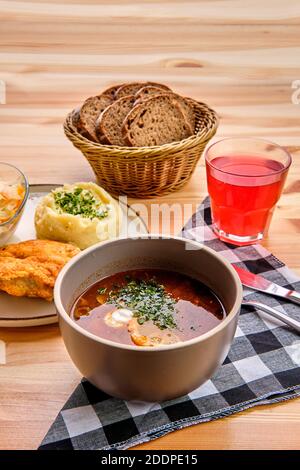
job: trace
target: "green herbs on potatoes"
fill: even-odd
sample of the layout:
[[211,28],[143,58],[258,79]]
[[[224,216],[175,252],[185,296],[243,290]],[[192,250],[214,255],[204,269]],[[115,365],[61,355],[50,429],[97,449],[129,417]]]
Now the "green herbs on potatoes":
[[54,240],[73,243],[81,249],[86,248],[94,244],[114,237],[118,235],[120,230],[122,213],[118,203],[102,188],[94,183],[84,183],[66,184],[62,187],[58,188],[54,190],[43,198],[37,207],[35,214],[35,226],[38,238]]
[[100,200],[96,198],[90,190],[79,187],[76,187],[70,191],[63,191],[57,190],[53,192],[56,207],[60,213],[66,213],[74,215],[79,215],[85,218],[93,219],[94,218],[102,219],[108,216],[108,212],[110,209],[109,205]]

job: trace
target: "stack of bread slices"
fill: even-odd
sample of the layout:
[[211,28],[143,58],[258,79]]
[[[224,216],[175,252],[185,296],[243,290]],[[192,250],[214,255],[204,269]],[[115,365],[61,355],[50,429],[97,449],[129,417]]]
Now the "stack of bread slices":
[[129,83],[113,86],[105,90],[99,95],[88,98],[75,113],[74,122],[79,133],[91,141],[107,145],[140,147],[161,145],[182,140],[194,134],[195,126],[195,118],[193,100],[176,94],[168,86],[158,83],[144,82],[142,83]]

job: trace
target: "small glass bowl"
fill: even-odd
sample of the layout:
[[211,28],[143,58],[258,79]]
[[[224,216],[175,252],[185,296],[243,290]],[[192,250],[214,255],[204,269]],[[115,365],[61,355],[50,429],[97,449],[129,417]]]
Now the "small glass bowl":
[[12,165],[7,163],[0,162],[0,182],[10,185],[21,184],[24,188],[24,197],[20,205],[17,210],[9,219],[4,222],[0,223],[0,246],[3,246],[8,240],[12,236],[16,229],[19,221],[21,217],[27,200],[29,195],[29,186],[28,181],[26,177],[19,169]]

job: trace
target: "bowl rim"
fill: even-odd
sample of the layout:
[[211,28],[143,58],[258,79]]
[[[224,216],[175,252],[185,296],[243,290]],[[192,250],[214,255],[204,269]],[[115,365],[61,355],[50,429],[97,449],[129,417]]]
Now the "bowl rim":
[[14,169],[22,176],[24,181],[25,191],[24,197],[19,207],[12,217],[9,218],[9,219],[4,222],[0,223],[0,227],[4,227],[4,226],[9,224],[15,220],[22,211],[26,203],[29,196],[29,182],[26,176],[19,168],[12,164],[0,161],[0,168],[2,164],[3,165],[7,166]]
[[[229,261],[217,252],[199,242],[178,236],[151,233],[140,235],[134,238],[126,237],[119,237],[103,242],[98,243],[82,251],[73,257],[61,270],[56,280],[54,288],[54,300],[56,309],[59,317],[66,321],[70,327],[76,330],[77,332],[98,343],[118,349],[123,350],[157,353],[164,351],[168,351],[186,348],[202,342],[224,329],[239,313],[243,295],[243,290],[241,282],[236,272]],[[213,328],[206,333],[198,336],[189,340],[176,343],[169,345],[161,345],[155,348],[149,346],[141,347],[134,345],[128,345],[102,338],[92,333],[77,325],[64,308],[62,304],[60,294],[62,281],[70,268],[89,253],[96,251],[100,248],[110,244],[127,240],[133,241],[138,240],[153,239],[169,240],[170,239],[179,241],[185,243],[189,243],[201,249],[203,249],[219,260],[230,272],[235,282],[237,290],[236,298],[231,310],[227,313],[226,318]]]

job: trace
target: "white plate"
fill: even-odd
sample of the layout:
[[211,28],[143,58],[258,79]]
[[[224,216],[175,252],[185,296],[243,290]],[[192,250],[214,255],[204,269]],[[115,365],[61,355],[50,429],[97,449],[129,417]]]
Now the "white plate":
[[[19,327],[43,325],[49,324],[57,322],[57,316],[55,310],[54,302],[48,302],[42,299],[33,299],[22,297],[15,297],[0,291],[0,327]],[[20,222],[14,235],[9,241],[9,244],[36,238],[34,223],[34,214],[36,206],[40,199],[52,190],[61,185],[30,185],[30,195]],[[144,222],[135,211],[125,204],[121,203],[123,214],[123,221],[120,236],[135,236],[148,233],[147,227]]]

